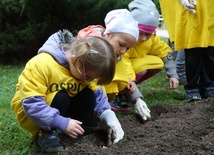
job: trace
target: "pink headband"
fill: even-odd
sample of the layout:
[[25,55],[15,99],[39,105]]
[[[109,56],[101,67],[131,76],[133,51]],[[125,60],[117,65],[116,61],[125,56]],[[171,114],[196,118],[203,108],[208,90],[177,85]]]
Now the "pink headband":
[[156,32],[156,27],[152,26],[145,25],[139,24],[138,25],[138,29],[141,31],[148,33],[152,33]]

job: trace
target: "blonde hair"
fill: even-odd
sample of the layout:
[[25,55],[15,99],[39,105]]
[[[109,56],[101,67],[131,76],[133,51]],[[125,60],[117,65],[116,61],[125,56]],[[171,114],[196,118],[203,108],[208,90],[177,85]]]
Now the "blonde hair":
[[115,57],[114,50],[111,44],[106,40],[99,37],[93,36],[89,36],[81,39],[76,39],[72,42],[70,46],[64,46],[64,47],[66,51],[70,51],[75,57],[73,64],[76,65],[79,60],[82,61],[87,69],[88,70],[96,72],[96,74],[100,77],[97,82],[98,85],[104,85],[109,84],[112,80],[114,76],[115,72],[115,65],[116,67],[115,61]]

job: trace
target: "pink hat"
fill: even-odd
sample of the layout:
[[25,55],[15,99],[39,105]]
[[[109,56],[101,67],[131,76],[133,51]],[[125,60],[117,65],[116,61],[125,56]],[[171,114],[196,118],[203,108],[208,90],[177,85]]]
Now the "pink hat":
[[148,33],[152,33],[156,32],[156,27],[154,26],[145,25],[141,24],[138,24],[138,29],[141,31]]

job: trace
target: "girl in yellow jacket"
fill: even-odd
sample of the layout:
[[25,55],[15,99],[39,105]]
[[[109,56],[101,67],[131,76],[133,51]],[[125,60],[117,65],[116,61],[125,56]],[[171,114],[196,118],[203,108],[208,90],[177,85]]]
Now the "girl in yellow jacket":
[[59,139],[57,130],[65,133],[72,138],[76,138],[80,135],[84,134],[84,126],[97,127],[99,121],[101,129],[107,130],[110,138],[113,132],[114,135],[112,141],[116,143],[123,138],[124,133],[116,116],[109,105],[107,97],[102,88],[96,86],[107,84],[112,80],[115,72],[115,55],[112,46],[104,39],[90,36],[80,40],[75,39],[69,31],[65,30],[52,34],[39,50],[36,56],[29,60],[19,78],[16,87],[16,92],[11,104],[13,110],[20,125],[30,133],[33,138],[38,137],[37,143],[48,152],[62,151],[64,147]]
[[105,86],[104,88],[109,98],[112,110],[128,111],[132,108],[118,98],[118,93],[124,90],[128,92],[130,100],[135,103],[135,110],[138,115],[144,120],[150,119],[150,111],[147,106],[142,100],[142,95],[135,83],[131,81],[131,80],[127,71],[126,66],[124,63],[123,58],[121,59],[122,55],[137,42],[139,34],[138,26],[135,20],[127,9],[118,9],[110,11],[106,16],[105,19],[105,24],[106,28],[100,25],[91,25],[79,31],[78,37],[82,38],[86,36],[97,36],[101,37],[105,39],[112,45],[113,45],[117,60],[116,65],[116,70],[115,75],[111,83]]
[[155,5],[152,1],[144,0],[133,0],[129,5],[129,9],[132,15],[138,23],[139,33],[139,37],[138,41],[135,46],[129,49],[124,56],[124,60],[128,66],[128,71],[130,75],[132,80],[136,80],[137,84],[154,75],[160,71],[164,66],[170,79],[170,89],[175,89],[178,85],[178,78],[173,58],[172,50],[165,42],[161,41],[159,36],[155,35],[156,29],[158,25],[159,19],[159,14],[157,9]]
[[155,5],[152,1],[148,0],[134,0],[128,6],[130,11],[132,15],[138,23],[139,33],[139,37],[138,42],[123,55],[123,58],[126,65],[127,71],[131,80],[135,80],[136,84],[137,84],[153,76],[157,73],[163,68],[165,67],[170,84],[170,89],[175,89],[178,85],[178,76],[176,71],[176,67],[174,61],[172,50],[165,42],[161,41],[159,36],[155,35],[156,29],[158,25],[159,18],[159,14],[157,9]]

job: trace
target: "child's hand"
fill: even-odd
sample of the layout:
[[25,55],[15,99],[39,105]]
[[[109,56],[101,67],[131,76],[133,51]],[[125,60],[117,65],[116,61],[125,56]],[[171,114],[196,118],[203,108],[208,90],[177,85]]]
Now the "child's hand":
[[81,122],[77,120],[71,119],[69,122],[65,131],[65,133],[69,136],[73,138],[77,138],[78,135],[82,135],[84,132],[84,130],[81,126],[82,122]]
[[150,112],[151,112],[147,106],[147,105],[142,99],[138,99],[136,103],[135,104],[135,113],[138,115],[145,121],[151,118],[151,116]]
[[178,87],[179,83],[178,79],[176,78],[171,78],[169,79],[170,85],[170,89],[173,90],[171,89],[176,89]]
[[106,131],[108,134],[108,147],[112,146],[111,145],[116,143],[122,139],[123,139],[124,133],[123,129],[122,128],[120,123],[115,114],[112,110],[109,109],[105,111],[101,114],[99,124],[100,129]]
[[127,87],[129,91],[129,93],[133,94],[135,90],[135,86],[134,82],[129,79],[129,82]]

